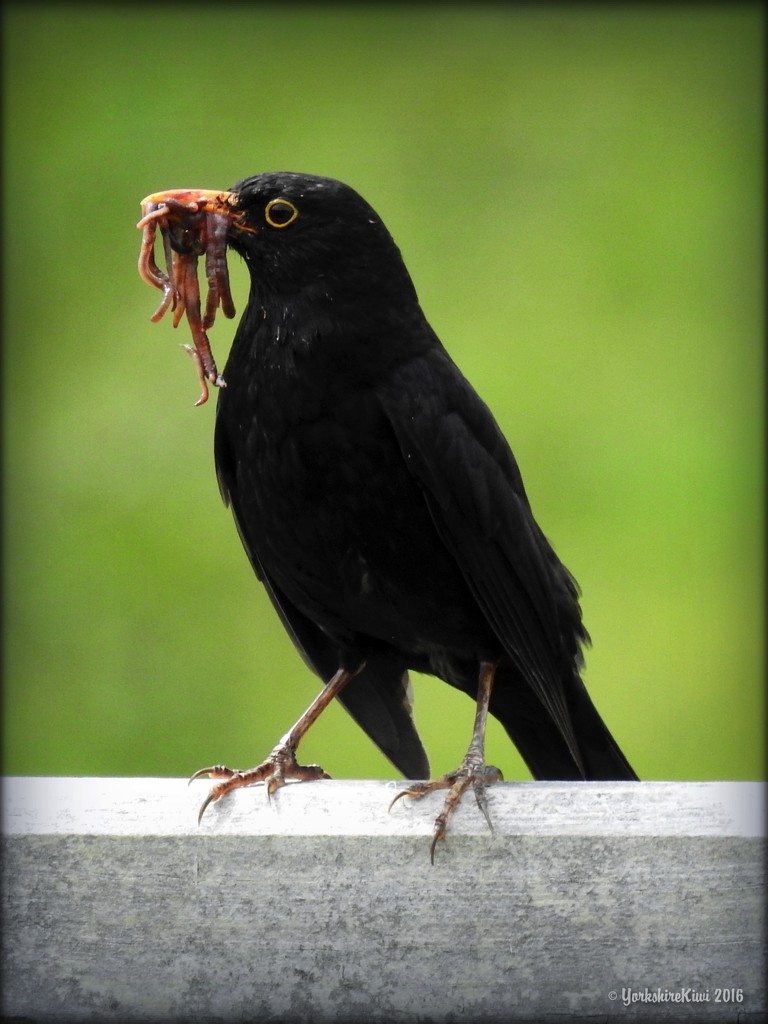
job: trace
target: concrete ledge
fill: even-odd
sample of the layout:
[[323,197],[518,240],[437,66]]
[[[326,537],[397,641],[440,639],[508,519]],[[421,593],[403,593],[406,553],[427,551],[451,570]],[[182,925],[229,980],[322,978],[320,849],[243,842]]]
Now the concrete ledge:
[[756,1021],[765,1019],[764,785],[755,783],[503,783],[488,791],[495,832],[491,835],[470,796],[459,809],[431,867],[428,850],[439,797],[399,802],[388,815],[392,783],[336,781],[287,786],[268,804],[262,787],[238,791],[196,823],[196,811],[209,783],[169,779],[110,779],[12,778],[3,783],[3,1017],[32,1021],[476,1022],[483,1021]]

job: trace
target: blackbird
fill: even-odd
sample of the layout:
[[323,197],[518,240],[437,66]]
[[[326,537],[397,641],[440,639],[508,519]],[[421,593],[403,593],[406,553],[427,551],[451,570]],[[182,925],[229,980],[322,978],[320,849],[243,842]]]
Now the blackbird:
[[200,192],[201,201],[227,219],[227,245],[242,256],[250,272],[250,295],[222,377],[216,417],[215,463],[222,496],[230,506],[245,550],[295,646],[326,687],[261,765],[246,771],[214,765],[194,774],[218,779],[199,812],[234,788],[263,780],[270,794],[288,779],[329,778],[318,765],[299,765],[295,748],[322,710],[335,696],[407,780],[429,780],[429,763],[413,721],[409,670],[432,674],[477,701],[470,746],[458,769],[434,780],[415,782],[396,796],[419,797],[437,788],[449,791],[434,827],[431,856],[462,793],[471,787],[487,819],[485,788],[502,774],[485,763],[484,736],[487,712],[499,719],[537,780],[635,780],[635,774],[597,712],[581,679],[582,649],[590,640],[582,623],[578,587],[535,522],[515,458],[492,414],[451,359],[425,317],[400,252],[377,212],[349,186],[329,178],[282,172],[252,175],[222,193]]

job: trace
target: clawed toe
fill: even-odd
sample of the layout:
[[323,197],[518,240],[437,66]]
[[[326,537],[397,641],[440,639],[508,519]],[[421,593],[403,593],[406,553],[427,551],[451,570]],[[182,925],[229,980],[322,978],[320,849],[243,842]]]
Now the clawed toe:
[[231,769],[221,764],[201,769],[192,775],[189,782],[205,777],[223,780],[212,787],[201,806],[198,815],[199,824],[209,805],[217,801],[233,790],[261,782],[264,783],[268,799],[279,788],[289,780],[304,781],[311,781],[331,778],[319,765],[299,765],[296,759],[294,750],[289,746],[280,743],[263,763],[249,770]]
[[447,776],[440,777],[440,779],[414,783],[409,787],[398,792],[391,801],[389,807],[390,812],[395,803],[404,797],[410,797],[416,799],[421,797],[432,791],[446,787],[449,784],[446,782]]
[[203,777],[210,778],[229,778],[237,774],[241,774],[242,770],[229,768],[223,765],[214,765],[197,771],[188,779],[188,786],[192,782]]
[[397,793],[389,805],[390,811],[397,801],[406,796],[417,799],[437,790],[448,789],[442,810],[435,820],[434,832],[430,850],[430,859],[433,865],[437,842],[445,838],[448,820],[466,790],[472,785],[477,803],[490,828],[493,832],[485,791],[486,787],[502,779],[502,773],[493,766],[489,766],[468,757],[459,769],[445,774],[438,779],[414,783],[409,787]]

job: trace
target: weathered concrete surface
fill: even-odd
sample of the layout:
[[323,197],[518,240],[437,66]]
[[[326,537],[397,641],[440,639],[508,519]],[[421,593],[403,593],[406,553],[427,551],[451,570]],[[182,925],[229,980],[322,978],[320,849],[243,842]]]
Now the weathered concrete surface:
[[387,814],[395,787],[383,782],[325,782],[287,786],[268,804],[262,787],[238,791],[196,823],[197,808],[208,785],[171,779],[11,779],[3,783],[3,1012],[28,1021],[457,1021],[755,1021],[764,1019],[764,786],[756,783],[499,783],[488,792],[495,833],[490,834],[471,797],[460,807],[431,867],[427,851],[440,796],[401,801]]

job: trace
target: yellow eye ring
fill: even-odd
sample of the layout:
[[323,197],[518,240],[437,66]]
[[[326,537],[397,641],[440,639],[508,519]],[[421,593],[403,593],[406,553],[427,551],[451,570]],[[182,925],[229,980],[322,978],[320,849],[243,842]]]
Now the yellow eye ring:
[[289,201],[283,198],[278,198],[270,201],[265,208],[265,219],[268,225],[274,228],[281,229],[287,227],[297,219],[298,215],[298,209]]

